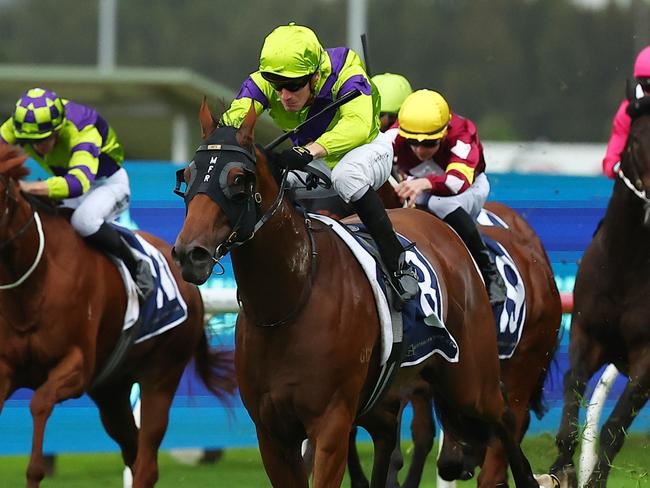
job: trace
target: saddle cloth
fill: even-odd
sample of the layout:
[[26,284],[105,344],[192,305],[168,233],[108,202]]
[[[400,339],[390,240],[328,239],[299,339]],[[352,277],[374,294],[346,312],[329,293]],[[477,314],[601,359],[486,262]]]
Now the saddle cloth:
[[[413,263],[417,269],[419,282],[419,294],[406,304],[401,313],[401,318],[404,325],[404,333],[403,340],[406,346],[406,354],[400,366],[409,366],[420,363],[437,352],[449,362],[457,362],[459,355],[458,345],[453,337],[443,324],[443,311],[438,279],[433,268],[419,251],[414,247],[405,253],[407,261]],[[362,267],[371,286],[375,298],[382,334],[381,365],[385,364],[390,355],[393,343],[393,330],[391,322],[391,315],[380,270],[375,260],[358,241],[359,237],[352,235],[350,231],[366,231],[360,224],[347,225],[347,230],[339,222],[318,214],[310,214],[310,218],[319,220],[332,228],[337,235],[345,242]],[[405,237],[399,236],[404,246],[411,244]]]
[[[500,359],[508,359],[513,355],[521,338],[526,316],[526,292],[522,277],[513,259],[504,247],[498,242],[483,234],[483,238],[496,265],[505,282],[507,293],[507,298],[504,304],[492,308],[496,324],[497,342]],[[480,225],[501,227],[507,229],[508,225],[493,212],[483,209],[477,220]]]
[[167,261],[160,251],[143,238],[130,230],[116,224],[111,224],[116,228],[138,259],[145,259],[151,267],[155,285],[154,290],[141,308],[134,281],[123,262],[111,256],[112,260],[116,263],[122,277],[127,295],[127,306],[124,320],[123,331],[130,328],[140,319],[141,325],[134,343],[139,343],[163,333],[184,322],[187,317],[187,306],[179,290]]

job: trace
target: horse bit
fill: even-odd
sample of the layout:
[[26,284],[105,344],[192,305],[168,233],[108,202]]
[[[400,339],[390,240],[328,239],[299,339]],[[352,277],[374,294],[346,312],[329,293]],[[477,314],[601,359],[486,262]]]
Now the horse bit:
[[[42,257],[45,245],[45,236],[42,227],[42,223],[38,212],[32,208],[32,216],[15,234],[5,241],[0,244],[0,253],[11,243],[24,235],[34,221],[35,222],[38,234],[39,244],[36,256],[32,264],[20,278],[12,283],[0,285],[0,290],[6,290],[16,288],[26,281],[31,275],[39,264]],[[12,189],[11,183],[5,175],[0,175],[0,179],[5,187],[4,196],[5,209],[0,222],[0,229],[8,225],[15,214],[16,206],[18,201],[15,196]]]

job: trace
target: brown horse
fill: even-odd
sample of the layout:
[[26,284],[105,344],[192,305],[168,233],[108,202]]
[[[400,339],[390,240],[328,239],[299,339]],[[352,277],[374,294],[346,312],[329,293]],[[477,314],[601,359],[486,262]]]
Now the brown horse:
[[[560,299],[549,260],[538,236],[522,217],[512,209],[500,203],[488,202],[485,208],[495,214],[507,224],[508,229],[495,226],[481,226],[481,232],[505,247],[515,262],[523,278],[526,292],[526,317],[520,341],[512,357],[501,360],[502,379],[505,385],[511,408],[516,417],[517,439],[522,440],[529,423],[531,409],[539,416],[543,415],[542,396],[543,386],[547,371],[557,345],[562,312]],[[426,382],[421,380],[416,384],[413,393],[408,397],[413,409],[413,418],[411,428],[413,443],[412,461],[402,488],[414,488],[419,486],[425,462],[433,446],[435,430],[432,393]],[[479,487],[507,486],[507,458],[500,442],[489,445],[477,482]],[[466,479],[471,475],[476,464],[476,455],[472,453],[466,455],[448,434],[444,439],[440,460],[441,466],[463,464],[462,478]],[[353,445],[350,446],[349,466],[352,486],[359,487],[368,486]],[[398,208],[401,204],[391,186],[387,184],[380,189],[380,193],[387,208]],[[398,471],[403,462],[398,449],[392,457],[393,469]],[[389,396],[383,403],[374,408],[395,408]],[[397,472],[390,474],[391,482],[396,485]],[[332,215],[335,209],[329,209],[328,213]],[[340,205],[334,208],[340,213]],[[315,200],[313,209],[319,204]]]
[[[188,309],[188,318],[175,328],[133,346],[122,363],[106,381],[92,389],[93,380],[111,355],[122,330],[127,297],[118,269],[111,260],[85,244],[65,218],[47,204],[42,204],[20,193],[18,179],[28,172],[23,165],[25,156],[14,146],[0,144],[0,409],[8,396],[18,388],[25,387],[35,390],[29,407],[34,421],[31,457],[27,470],[27,487],[37,487],[46,473],[42,450],[46,423],[56,403],[88,393],[97,405],[106,431],[119,444],[125,464],[133,470],[133,487],[152,487],[158,479],[157,452],[167,427],[170,405],[186,365],[194,357],[198,374],[212,392],[222,397],[235,389],[230,352],[209,350],[203,327],[203,304],[197,288],[181,280],[175,265],[171,267]],[[129,398],[134,381],[141,386],[141,428],[136,429]],[[155,237],[142,234],[148,241],[161,250],[170,263],[169,246]]]
[[579,266],[574,291],[574,302],[569,347],[569,368],[564,378],[564,404],[561,424],[556,438],[559,454],[550,471],[562,475],[570,486],[577,486],[573,458],[579,434],[578,413],[588,380],[603,365],[613,363],[629,380],[614,409],[602,428],[597,462],[586,486],[590,488],[605,487],[613,459],[623,445],[627,429],[650,397],[650,328],[648,322],[650,283],[647,277],[650,272],[650,96],[630,103],[632,120],[630,132],[622,157],[619,178],[616,182],[604,219],[586,250]]
[[[207,279],[215,262],[230,250],[241,303],[236,329],[236,371],[242,400],[256,426],[259,446],[266,471],[274,487],[307,488],[308,480],[300,453],[301,442],[307,437],[315,444],[313,488],[341,486],[348,449],[348,436],[357,415],[372,392],[380,370],[380,329],[377,311],[369,281],[345,244],[323,223],[306,218],[285,198],[265,155],[253,147],[254,110],[250,110],[240,129],[217,126],[204,102],[200,114],[204,142],[185,171],[187,215],[173,252],[185,279],[199,284]],[[497,434],[505,444],[517,487],[539,487],[515,437],[515,419],[501,393],[494,324],[485,288],[464,246],[453,232],[428,213],[411,210],[394,210],[389,214],[397,230],[420,245],[420,250],[434,267],[441,282],[445,323],[461,349],[459,361],[451,364],[436,354],[419,367],[401,368],[395,381],[405,383],[421,371],[438,397],[444,429],[455,432],[460,441]],[[377,421],[370,429],[375,445],[372,487],[385,487],[389,459],[397,438],[397,422],[394,414]]]

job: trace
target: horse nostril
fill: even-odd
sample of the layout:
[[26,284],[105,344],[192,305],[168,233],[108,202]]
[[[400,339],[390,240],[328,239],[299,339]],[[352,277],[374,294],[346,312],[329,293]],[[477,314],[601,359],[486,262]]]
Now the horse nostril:
[[190,262],[197,263],[204,263],[210,261],[212,257],[206,249],[202,247],[194,247],[190,252],[188,257],[189,257]]

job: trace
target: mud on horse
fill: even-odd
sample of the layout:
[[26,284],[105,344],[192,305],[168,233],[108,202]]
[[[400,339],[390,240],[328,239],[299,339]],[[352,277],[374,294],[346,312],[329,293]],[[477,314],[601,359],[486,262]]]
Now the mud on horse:
[[588,381],[601,366],[613,363],[629,380],[609,417],[602,427],[596,465],[585,486],[592,488],[605,488],[613,459],[622,447],[627,430],[650,396],[650,328],[648,324],[650,282],[647,278],[650,273],[650,97],[631,101],[628,110],[632,120],[629,136],[622,156],[619,174],[604,219],[582,257],[576,278],[569,348],[569,368],[564,378],[564,403],[561,423],[556,439],[559,452],[551,470],[565,479],[569,486],[577,486],[573,458],[579,435],[578,414]]
[[[197,288],[183,281],[174,265],[170,266],[187,307],[187,319],[171,330],[134,345],[110,377],[96,387],[92,387],[94,378],[111,356],[123,328],[127,296],[120,273],[111,260],[85,244],[65,217],[53,208],[21,193],[18,180],[29,172],[23,165],[25,157],[16,147],[0,144],[0,411],[4,402],[16,389],[24,387],[35,390],[30,405],[33,422],[32,450],[27,472],[27,487],[37,487],[45,474],[43,447],[46,423],[56,403],[88,393],[97,405],[106,431],[119,444],[125,464],[133,470],[133,487],[152,487],[158,479],[157,452],[167,427],[170,405],[186,365],[193,357],[200,377],[215,394],[223,396],[235,390],[231,352],[209,349],[203,326],[203,305]],[[136,428],[130,404],[130,393],[134,381],[141,386],[141,429]],[[155,237],[143,234],[145,239],[162,251],[167,261],[171,263],[170,246]]]
[[[236,328],[236,371],[242,400],[255,424],[263,463],[273,487],[307,488],[308,480],[299,449],[306,436],[315,444],[313,488],[340,487],[344,474],[349,434],[357,414],[374,387],[380,367],[380,327],[372,290],[361,268],[341,239],[322,223],[305,218],[284,196],[265,155],[253,146],[254,109],[250,111],[240,128],[218,127],[204,102],[199,112],[204,142],[184,173],[186,218],[173,250],[185,279],[197,283],[205,282],[217,260],[230,250],[241,303]],[[500,374],[492,314],[480,277],[458,237],[433,217],[420,211],[396,210],[389,214],[397,230],[412,241],[425,244],[420,249],[440,276],[446,323],[462,351],[459,362],[450,363],[436,355],[417,368],[402,368],[395,381],[406,383],[422,371],[442,401],[444,428],[454,429],[462,440],[472,434],[464,426],[478,427],[481,433],[495,432],[504,441],[517,487],[538,487],[514,434],[515,419],[504,400],[499,383]],[[385,487],[389,458],[397,438],[397,423],[394,415],[371,431],[375,445],[372,487]]]

